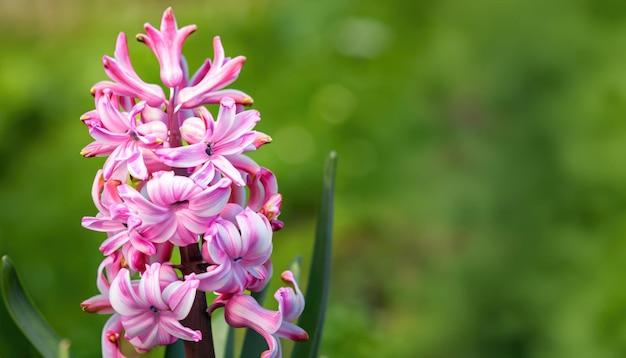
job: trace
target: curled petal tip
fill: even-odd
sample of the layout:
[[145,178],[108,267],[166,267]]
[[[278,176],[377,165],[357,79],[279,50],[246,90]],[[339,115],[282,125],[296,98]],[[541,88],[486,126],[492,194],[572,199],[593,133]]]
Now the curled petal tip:
[[264,133],[260,132],[256,131],[258,132],[255,132],[255,137],[253,143],[254,147],[257,149],[266,144],[267,144],[271,143],[273,139],[268,135]]

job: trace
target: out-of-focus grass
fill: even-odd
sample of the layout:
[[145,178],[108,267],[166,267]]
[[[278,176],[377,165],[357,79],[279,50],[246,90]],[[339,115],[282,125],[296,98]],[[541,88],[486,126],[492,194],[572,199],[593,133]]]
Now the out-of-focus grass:
[[[626,8],[621,1],[400,1],[238,1],[230,2],[184,1],[173,4],[179,25],[197,23],[198,29],[183,49],[192,68],[211,55],[211,37],[220,34],[228,55],[245,55],[248,60],[235,87],[250,93],[263,116],[258,129],[270,134],[275,141],[252,156],[276,173],[285,200],[282,214],[287,227],[275,235],[275,269],[282,270],[296,253],[304,253],[303,268],[308,266],[323,159],[332,148],[339,153],[336,208],[336,240],[330,304],[322,354],[332,356],[521,357],[622,357],[626,352],[626,292],[622,278],[626,263],[626,165],[626,56]],[[112,55],[116,33],[126,31],[131,39],[145,21],[157,25],[168,2],[96,2],[61,0],[50,3],[38,1],[0,2],[0,236],[0,253],[11,256],[35,302],[60,334],[71,339],[76,356],[98,356],[103,317],[80,312],[79,302],[96,293],[95,270],[102,257],[96,248],[104,238],[80,227],[80,217],[96,213],[89,195],[92,179],[102,159],[82,159],[77,152],[91,140],[78,117],[94,107],[88,89],[105,76],[99,64],[102,54]],[[36,357],[0,308],[0,356]],[[147,80],[157,81],[156,62],[143,44],[129,43],[135,67]]]

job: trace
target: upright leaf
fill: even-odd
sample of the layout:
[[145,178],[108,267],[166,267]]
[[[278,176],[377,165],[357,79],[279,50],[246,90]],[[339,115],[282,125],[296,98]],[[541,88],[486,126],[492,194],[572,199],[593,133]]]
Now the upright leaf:
[[295,358],[314,358],[319,356],[319,348],[321,341],[327,304],[330,278],[333,219],[333,210],[334,188],[337,158],[336,152],[332,151],[327,158],[324,169],[322,193],[318,216],[313,256],[305,298],[306,306],[297,324],[307,331],[309,335],[309,340],[302,342],[296,342],[292,355]]
[[165,358],[183,358],[185,357],[184,352],[184,344],[182,340],[178,339],[177,341],[172,344],[168,345],[166,348],[165,354]]
[[32,304],[23,288],[13,265],[8,256],[2,256],[2,294],[7,310],[16,324],[27,338],[44,358],[55,358],[61,356],[67,356],[67,341],[62,341]]
[[234,358],[235,354],[235,329],[232,327],[228,326],[227,331],[227,338],[226,338],[224,350],[224,354],[223,358]]

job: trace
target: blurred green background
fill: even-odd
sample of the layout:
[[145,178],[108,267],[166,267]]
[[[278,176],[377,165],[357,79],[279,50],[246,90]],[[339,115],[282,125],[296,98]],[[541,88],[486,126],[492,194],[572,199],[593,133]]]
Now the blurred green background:
[[[324,157],[334,148],[339,154],[334,255],[330,304],[321,354],[332,357],[625,357],[626,345],[626,155],[626,2],[619,0],[518,1],[496,0],[360,1],[350,0],[120,1],[40,0],[0,1],[0,253],[12,257],[33,300],[59,334],[70,339],[76,357],[94,357],[100,354],[100,330],[107,317],[82,313],[78,303],[96,293],[95,273],[102,256],[97,249],[104,236],[81,228],[80,217],[96,213],[89,194],[92,180],[103,159],[83,159],[78,153],[91,139],[78,117],[94,107],[89,87],[106,77],[99,62],[103,54],[112,55],[117,32],[124,31],[132,38],[147,21],[158,27],[163,10],[172,4],[180,26],[195,23],[198,27],[183,49],[192,69],[212,55],[211,38],[220,34],[228,56],[244,55],[249,59],[234,87],[252,94],[263,119],[257,127],[275,139],[252,157],[275,172],[285,199],[282,217],[287,226],[275,235],[275,269],[280,272],[298,252],[308,266]],[[11,322],[0,306],[0,357],[37,357]],[[144,45],[129,42],[134,66],[146,80],[158,81],[157,62]]]

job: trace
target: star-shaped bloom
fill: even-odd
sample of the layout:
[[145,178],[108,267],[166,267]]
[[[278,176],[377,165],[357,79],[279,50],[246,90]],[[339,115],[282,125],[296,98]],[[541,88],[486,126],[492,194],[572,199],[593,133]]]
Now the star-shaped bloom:
[[249,105],[253,102],[249,95],[237,90],[220,90],[236,80],[246,59],[244,56],[238,56],[233,59],[226,58],[222,44],[219,36],[215,36],[213,41],[214,55],[213,61],[206,61],[196,73],[190,81],[190,87],[182,88],[178,94],[177,98],[178,108],[194,108],[204,104],[208,104],[219,103],[223,97],[228,96],[232,98],[236,103]]
[[160,31],[148,23],[144,25],[146,31],[146,35],[140,34],[136,36],[138,40],[145,43],[155,54],[160,66],[160,76],[162,81],[166,86],[171,88],[176,87],[185,80],[183,71],[181,67],[181,55],[183,44],[187,37],[196,30],[196,25],[191,25],[178,29],[175,17],[170,6],[164,13],[161,22]]
[[209,308],[209,312],[213,312],[217,308],[224,307],[224,316],[227,323],[231,326],[237,328],[247,327],[253,329],[265,339],[269,349],[261,353],[261,358],[274,358],[282,356],[282,350],[279,338],[283,337],[296,341],[308,340],[307,332],[291,322],[299,317],[304,307],[304,298],[291,271],[284,271],[280,278],[290,286],[278,288],[274,296],[278,303],[278,311],[273,311],[263,307],[252,297],[244,293],[226,294],[219,296]]
[[[198,235],[202,234],[217,217],[226,204],[229,198],[231,181],[225,178],[219,180],[215,185],[204,187],[197,184],[190,178],[176,175],[172,172],[161,172],[154,173],[145,186],[146,198],[131,186],[124,184],[119,186],[118,191],[127,206],[141,221],[141,227],[138,227],[143,239],[153,242],[164,242],[169,240],[174,245],[185,246],[198,242]],[[146,236],[148,232],[155,233],[152,237]]]
[[198,342],[203,338],[201,332],[183,326],[180,321],[188,315],[194,300],[198,281],[193,274],[187,276],[184,281],[180,280],[170,266],[155,263],[146,268],[140,280],[131,280],[129,271],[123,267],[112,283],[109,294],[111,305],[120,316],[120,322],[125,331],[125,337],[138,351],[143,352],[150,350],[158,345],[168,345],[174,343],[178,338]]
[[102,81],[97,83],[92,89],[92,93],[96,93],[105,89],[110,89],[118,95],[123,96],[127,96],[133,98],[137,98],[146,102],[149,106],[158,108],[166,101],[164,93],[160,86],[144,82],[136,73],[131,63],[128,51],[126,36],[122,31],[118,36],[114,54],[114,58],[107,56],[103,56],[102,62],[106,73],[114,82],[108,81]]
[[[257,280],[265,280],[268,274],[266,264],[272,252],[272,229],[266,217],[247,208],[243,210],[239,208],[239,212],[231,220],[220,218],[213,223],[204,235],[205,242],[202,248],[203,259],[213,265],[217,265],[216,271],[225,273],[225,277],[220,276],[220,288],[214,283],[217,272],[201,273],[197,277],[200,281],[200,290],[207,291],[216,291],[220,293],[234,293],[241,292]],[[224,211],[229,211],[230,207]]]
[[157,149],[156,153],[166,165],[181,168],[192,168],[197,167],[191,177],[198,183],[208,183],[213,179],[216,170],[233,181],[236,185],[243,186],[245,182],[236,167],[229,161],[228,156],[242,154],[253,142],[256,135],[252,129],[260,119],[259,111],[253,110],[248,110],[237,114],[235,101],[229,97],[225,97],[221,102],[216,122],[205,107],[199,107],[199,113],[205,124],[205,131],[202,139],[198,142],[187,146]]
[[120,165],[125,165],[132,176],[143,180],[147,179],[149,174],[144,159],[144,152],[161,146],[167,138],[167,126],[161,121],[138,122],[137,117],[144,109],[146,103],[140,102],[133,106],[130,112],[121,112],[113,101],[113,95],[109,90],[105,90],[98,98],[96,111],[91,111],[84,115],[82,119],[89,128],[89,132],[99,146],[94,151],[93,143],[85,148],[81,153],[85,156],[102,155],[109,155],[104,165],[104,177],[107,181]]

